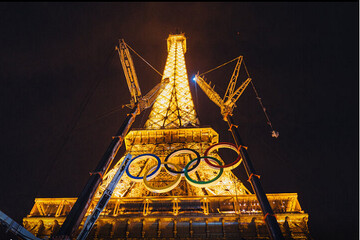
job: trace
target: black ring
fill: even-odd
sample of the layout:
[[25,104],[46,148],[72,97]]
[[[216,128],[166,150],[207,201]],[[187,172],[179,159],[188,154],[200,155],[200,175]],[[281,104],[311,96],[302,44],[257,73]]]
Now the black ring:
[[[197,168],[201,161],[200,156],[200,154],[195,150],[187,148],[181,148],[183,149],[178,149],[174,151],[171,153],[166,157],[164,162],[167,162],[170,157],[175,153],[179,151],[186,150],[190,151],[196,154],[197,160],[196,164],[193,165],[192,168],[191,168],[187,171],[190,172]],[[180,171],[177,171],[173,170],[165,163],[164,165],[167,171],[168,171],[175,174],[184,174],[184,170]]]

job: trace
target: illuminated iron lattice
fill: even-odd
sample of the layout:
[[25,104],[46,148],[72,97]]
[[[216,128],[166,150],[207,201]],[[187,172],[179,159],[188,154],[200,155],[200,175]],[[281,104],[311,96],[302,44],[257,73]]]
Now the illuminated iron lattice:
[[159,95],[154,104],[148,119],[145,125],[145,129],[176,128],[190,126],[199,126],[199,121],[196,115],[188,82],[188,78],[186,68],[184,55],[186,51],[186,39],[184,35],[170,35],[167,41],[168,47],[168,55],[162,79],[169,78],[169,82],[163,92]]

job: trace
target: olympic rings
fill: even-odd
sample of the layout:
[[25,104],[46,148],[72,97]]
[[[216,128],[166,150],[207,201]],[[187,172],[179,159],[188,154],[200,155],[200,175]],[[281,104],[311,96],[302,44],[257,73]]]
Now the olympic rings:
[[228,170],[231,170],[235,168],[240,164],[242,159],[240,153],[235,144],[222,142],[211,146],[205,151],[204,155],[207,157],[211,152],[220,148],[228,148],[233,150],[237,152],[238,156],[236,160],[233,162],[229,164],[225,165],[218,165],[211,163],[208,159],[208,158],[205,158],[205,162],[214,169],[221,169],[228,168]]
[[168,155],[165,159],[164,164],[165,168],[169,174],[173,175],[174,176],[178,174],[181,174],[181,176],[184,176],[184,170],[180,171],[176,171],[171,169],[168,165],[168,160],[173,157],[180,154],[194,154],[196,155],[196,159],[198,159],[198,160],[194,166],[190,169],[189,168],[188,172],[195,171],[198,167],[200,163],[200,154],[196,151],[192,149],[186,148],[182,148],[184,149],[179,149],[174,151]]
[[[176,150],[172,152],[165,158],[164,162],[161,162],[160,158],[154,154],[142,154],[132,159],[126,168],[126,172],[128,176],[132,181],[139,182],[143,181],[147,190],[158,193],[164,193],[173,190],[180,182],[183,175],[190,185],[201,188],[210,186],[219,181],[225,168],[231,170],[237,167],[241,162],[241,159],[240,153],[235,144],[222,142],[211,146],[205,151],[204,156],[200,156],[198,152],[192,149],[186,148]],[[202,159],[212,168],[219,171],[215,177],[207,181],[199,181],[192,179],[189,175],[189,173],[197,170]],[[133,162],[146,159],[153,159],[157,161],[156,165],[152,166],[146,170],[143,176],[139,176],[137,177],[130,174],[129,168]],[[208,155],[220,148],[228,148],[234,150],[239,155],[235,161],[225,166],[223,161]],[[156,187],[150,185],[149,181],[157,176],[160,172],[163,165],[166,171],[171,175],[176,176],[175,180],[164,186]],[[184,169],[177,164],[170,162],[170,159],[180,154],[188,154],[195,155],[197,156],[185,165]]]
[[[196,187],[201,187],[199,188],[207,187],[216,183],[220,178],[223,173],[223,168],[220,168],[220,170],[217,176],[212,179],[208,181],[197,181],[192,179],[188,174],[188,169],[193,162],[198,159],[196,159],[196,158],[192,160],[185,166],[184,171],[186,178],[190,184]],[[211,160],[216,162],[220,165],[223,163],[219,160],[213,157],[207,156],[202,156],[204,157],[200,157],[200,159],[211,159]]]
[[[150,186],[146,177],[149,172],[153,170],[156,166],[150,168],[144,173],[143,180],[145,187],[150,191],[158,193],[164,193],[172,190],[173,189],[180,183],[182,174],[177,174],[177,178],[174,181],[167,185],[160,187],[154,187]],[[177,169],[177,170],[181,170],[181,167],[176,164],[175,164],[168,162],[165,161],[165,162],[161,164],[167,166],[167,164],[171,165]]]
[[[132,163],[136,160],[141,160],[151,158],[155,159],[158,163],[155,170],[149,175],[147,177],[148,180],[150,180],[153,178],[155,178],[160,171],[159,172],[161,165],[161,161],[159,157],[153,154],[142,154],[132,159],[128,165],[127,169],[126,167],[126,172],[129,177],[133,179],[133,181],[137,182],[141,182],[143,179],[143,177],[137,177],[130,174],[129,169]],[[143,175],[146,176],[146,175],[147,174]]]

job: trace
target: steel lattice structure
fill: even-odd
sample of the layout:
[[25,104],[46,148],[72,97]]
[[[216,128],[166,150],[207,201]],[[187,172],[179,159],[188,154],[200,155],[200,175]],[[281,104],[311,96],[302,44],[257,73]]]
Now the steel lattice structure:
[[162,93],[157,99],[154,104],[151,112],[145,126],[146,129],[178,128],[180,127],[199,126],[199,121],[197,117],[189,87],[184,55],[186,51],[186,39],[183,33],[180,35],[170,35],[167,41],[168,47],[168,55],[162,79],[169,78],[170,81]]

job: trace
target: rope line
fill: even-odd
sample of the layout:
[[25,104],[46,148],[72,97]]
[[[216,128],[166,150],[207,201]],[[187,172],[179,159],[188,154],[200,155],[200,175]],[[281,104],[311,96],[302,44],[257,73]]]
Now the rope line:
[[[120,111],[123,107],[118,107],[113,110],[100,116],[94,120],[89,124],[85,126],[81,126],[74,129],[77,130],[86,127],[90,126],[91,125],[97,121],[102,119],[116,112]],[[125,43],[127,47],[131,50],[142,60],[148,65],[156,72],[161,76],[163,76],[160,72],[156,70],[153,66],[142,57],[133,49],[126,43]],[[140,123],[143,122],[143,117],[141,121]]]
[[272,125],[270,120],[266,112],[266,108],[264,107],[260,97],[259,96],[257,91],[252,81],[251,80],[251,84],[253,89],[260,104],[265,115],[269,125],[270,125],[271,129],[272,127]]
[[[39,193],[45,185],[49,178],[50,174],[54,168],[55,165],[59,159],[59,157],[62,152],[64,148],[67,144],[75,129],[82,115],[90,100],[94,94],[98,87],[101,82],[104,79],[98,76],[95,76],[95,81],[86,94],[78,110],[73,117],[64,132],[59,141],[60,141],[59,148],[58,148],[54,150],[56,154],[52,157],[52,161],[49,162],[49,166],[47,170],[43,179],[39,185],[39,187],[36,191],[36,195],[37,197]],[[108,67],[109,67],[109,62],[113,57],[115,55],[115,51],[112,50],[109,55],[104,64],[103,68]]]
[[75,128],[74,130],[77,130],[85,128],[90,126],[94,124],[98,121],[104,118],[109,116],[114,113],[118,112],[123,109],[123,106],[120,106],[116,107],[111,110],[110,111],[103,114],[97,117],[97,118],[85,125],[80,126]]
[[[247,74],[248,78],[250,78],[250,75],[248,71],[244,60],[243,62],[244,68]],[[252,81],[251,80],[251,82],[252,82]]]
[[157,73],[162,77],[163,75],[157,70],[148,62],[142,57],[133,49],[126,43],[125,43],[127,47],[131,50],[142,60],[149,66]]
[[[272,131],[272,137],[273,137],[277,138],[279,135],[280,134],[276,131],[274,129],[271,122],[269,117],[266,111],[266,109],[263,104],[261,100],[253,82],[254,81],[251,81],[251,85],[255,93],[256,97],[257,98],[262,109],[267,120],[267,124],[271,127]],[[245,64],[245,62],[243,62],[245,70],[249,78],[250,78],[250,76]]]
[[199,75],[200,76],[202,76],[217,69],[226,65],[240,58],[242,56],[238,56],[240,57],[237,57],[227,62],[212,69],[211,69],[208,71]]

